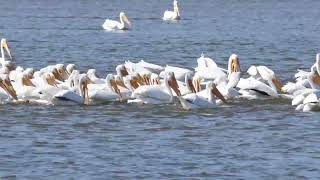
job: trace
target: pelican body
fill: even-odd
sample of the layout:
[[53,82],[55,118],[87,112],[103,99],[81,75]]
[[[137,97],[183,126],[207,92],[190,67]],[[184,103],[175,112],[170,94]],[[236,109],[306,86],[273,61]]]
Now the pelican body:
[[103,25],[101,26],[106,30],[127,30],[131,28],[131,23],[128,18],[124,12],[120,12],[119,18],[120,16],[120,22],[114,20],[106,19]]
[[180,13],[178,5],[178,1],[176,0],[174,0],[173,3],[173,11],[166,10],[164,13],[163,18],[164,21],[169,21],[180,20]]

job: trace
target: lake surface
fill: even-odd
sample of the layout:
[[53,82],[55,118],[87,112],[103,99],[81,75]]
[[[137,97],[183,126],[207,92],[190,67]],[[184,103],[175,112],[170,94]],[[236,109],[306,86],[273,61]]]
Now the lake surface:
[[[320,113],[297,113],[287,100],[256,100],[254,101],[238,101],[215,109],[186,112],[174,105],[158,106],[145,106],[129,105],[118,103],[87,107],[74,106],[0,105],[0,179],[248,179],[320,179]],[[171,7],[172,2],[168,0],[54,0],[47,1],[26,0],[12,0],[2,2],[0,8],[0,36],[7,38],[17,64],[26,67],[40,68],[50,64],[61,63],[75,63],[81,71],[96,67],[101,78],[114,71],[116,65],[128,60],[137,61],[141,59],[162,65],[167,64],[192,68],[196,66],[196,60],[203,51],[221,66],[226,67],[228,58],[232,52],[240,57],[242,71],[246,71],[250,65],[265,65],[274,70],[283,82],[290,81],[298,68],[307,69],[314,63],[316,53],[320,51],[320,10],[320,1],[314,0],[291,1],[291,0],[248,1],[232,0],[225,1],[211,0],[194,0],[180,1],[182,20],[176,23],[166,23],[161,20],[164,11]],[[133,28],[130,32],[112,33],[104,31],[101,26],[106,18],[117,19],[120,11],[125,11],[133,24]]]

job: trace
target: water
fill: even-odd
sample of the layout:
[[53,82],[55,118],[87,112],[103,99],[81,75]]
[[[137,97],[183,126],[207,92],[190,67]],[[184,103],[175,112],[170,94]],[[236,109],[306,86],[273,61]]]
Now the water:
[[[276,100],[256,101],[236,101],[229,105],[210,110],[186,112],[174,106],[138,106],[118,103],[87,107],[75,106],[71,107],[55,106],[1,105],[0,138],[0,177],[7,179],[162,179],[275,179],[307,179],[320,177],[319,113],[297,113],[287,100]],[[116,65],[126,60],[145,60],[163,65],[167,64],[188,67],[194,67],[201,53],[205,52],[224,68],[230,54],[235,52],[239,55],[243,72],[252,64],[266,65],[273,69],[283,82],[291,80],[297,68],[308,69],[313,63],[320,44],[319,31],[320,1],[312,0],[295,1],[283,0],[258,1],[254,0],[247,1],[231,0],[227,1],[195,0],[181,1],[181,11],[183,20],[177,23],[165,23],[160,18],[164,10],[170,7],[172,1],[154,0],[90,0],[54,0],[46,1],[24,0],[11,0],[0,3],[0,35],[7,38],[17,64],[27,67],[39,68],[60,62],[77,64],[79,69],[96,68],[102,77],[115,69]],[[106,18],[118,19],[118,15],[121,10],[126,12],[134,25],[132,31],[121,33],[112,33],[103,31],[101,26]]]

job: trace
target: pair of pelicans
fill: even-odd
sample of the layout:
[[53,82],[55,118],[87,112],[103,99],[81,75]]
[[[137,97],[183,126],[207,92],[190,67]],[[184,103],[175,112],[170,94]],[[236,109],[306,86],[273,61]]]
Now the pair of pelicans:
[[[131,28],[132,26],[132,25],[127,16],[124,12],[120,12],[119,19],[120,17],[120,21],[110,20],[111,19],[106,19],[102,26],[104,29],[109,30],[127,30]],[[174,0],[173,3],[173,11],[166,10],[164,13],[163,17],[162,19],[166,21],[175,21],[180,19],[180,13],[177,0]]]
[[118,101],[123,102],[143,104],[167,104],[179,102],[184,109],[207,108],[213,108],[238,98],[253,99],[278,98],[292,99],[292,105],[297,106],[297,110],[309,111],[316,110],[320,107],[319,97],[320,79],[320,53],[316,57],[316,62],[311,68],[310,72],[299,70],[295,76],[296,82],[289,82],[283,87],[273,71],[265,66],[251,66],[247,71],[249,78],[241,78],[240,62],[238,56],[233,54],[229,57],[227,69],[221,68],[210,58],[202,54],[197,60],[197,67],[193,70],[168,65],[164,67],[143,61],[136,63],[129,61],[117,66],[115,74],[108,74],[106,78],[97,78],[95,69],[90,69],[85,73],[80,73],[74,64],[69,64],[65,66],[62,64],[51,65],[36,71],[32,68],[28,68],[16,67],[12,61],[12,56],[6,40],[2,38],[1,43],[1,53],[0,62],[2,66],[0,70],[0,101],[3,103],[7,102],[53,104],[79,104],[87,105]]

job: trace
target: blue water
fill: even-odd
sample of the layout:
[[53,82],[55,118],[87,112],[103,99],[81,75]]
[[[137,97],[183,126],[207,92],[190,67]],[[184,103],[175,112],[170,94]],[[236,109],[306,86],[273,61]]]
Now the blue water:
[[[216,109],[186,112],[174,105],[158,106],[139,106],[118,103],[88,107],[38,106],[9,104],[0,106],[0,178],[6,179],[190,179],[318,179],[320,175],[320,132],[319,113],[306,113],[296,112],[288,100],[246,101],[241,100]],[[180,0],[182,20],[176,23],[166,23],[161,20],[162,13],[171,6],[172,2],[168,0],[53,0],[47,1],[25,0],[2,1],[0,8],[0,36],[7,38],[13,53],[16,64],[26,67],[40,68],[50,64],[63,63],[75,63],[80,70],[96,68],[101,78],[114,71],[116,65],[128,60],[137,61],[141,59],[162,65],[167,64],[192,68],[196,66],[196,60],[203,51],[222,67],[226,67],[227,60],[231,53],[237,53],[240,59],[242,72],[251,65],[266,65],[275,71],[278,77],[284,82],[292,79],[294,74],[298,68],[307,69],[314,63],[316,53],[320,51],[319,31],[320,27],[320,1],[312,0],[292,1],[286,0],[250,1],[230,0],[226,1],[208,0]],[[134,26],[129,32],[113,33],[104,31],[101,26],[106,18],[117,19],[120,11],[125,11]]]

